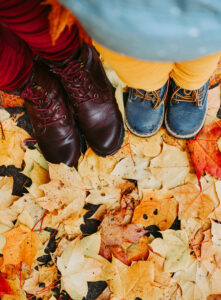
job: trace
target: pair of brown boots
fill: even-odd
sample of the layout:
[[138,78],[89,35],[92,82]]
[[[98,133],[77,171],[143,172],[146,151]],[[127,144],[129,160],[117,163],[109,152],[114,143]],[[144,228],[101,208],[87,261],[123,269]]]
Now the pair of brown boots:
[[68,165],[77,167],[78,161],[81,154],[81,133],[83,134],[88,144],[98,155],[105,156],[114,152],[120,147],[123,141],[124,133],[123,121],[115,99],[113,89],[104,71],[97,52],[92,46],[84,44],[77,59],[72,57],[62,62],[56,63],[48,62],[44,63],[39,61],[35,61],[32,74],[28,81],[19,91],[21,96],[24,100],[34,131],[35,137],[43,154],[48,161],[54,163],[58,163],[62,162]]

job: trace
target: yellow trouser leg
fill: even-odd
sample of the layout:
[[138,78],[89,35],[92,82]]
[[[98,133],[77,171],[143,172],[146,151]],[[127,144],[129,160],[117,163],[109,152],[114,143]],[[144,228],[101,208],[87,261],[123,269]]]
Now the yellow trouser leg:
[[101,54],[104,59],[116,72],[121,80],[130,87],[152,91],[159,89],[164,85],[170,76],[174,79],[177,85],[185,89],[198,89],[209,79],[216,67],[221,55],[221,53],[217,53],[193,60],[176,63],[170,62],[149,62],[136,59],[116,53],[94,42],[95,46]]
[[114,69],[121,80],[127,85],[131,87],[139,89],[143,89],[147,91],[151,91],[156,90],[162,87],[166,83],[169,78],[169,74],[173,67],[173,63],[165,63],[151,62],[139,60],[113,52],[94,42],[95,46],[102,56],[107,63]]
[[221,53],[216,53],[211,55],[202,57],[194,60],[181,62],[177,63],[174,64],[174,67],[170,74],[171,77],[173,78],[177,85],[184,89],[192,90],[199,89],[210,77],[216,68],[221,55]]

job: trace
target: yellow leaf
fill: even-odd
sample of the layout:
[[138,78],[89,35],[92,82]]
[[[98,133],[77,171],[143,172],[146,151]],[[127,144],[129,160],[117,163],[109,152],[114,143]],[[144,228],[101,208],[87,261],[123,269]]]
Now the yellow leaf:
[[30,136],[26,131],[21,128],[16,126],[16,124],[10,119],[8,119],[3,122],[2,123],[4,135],[4,140],[2,137],[0,140],[0,165],[4,165],[6,166],[13,165],[18,168],[20,168],[21,167],[25,152],[22,148],[22,143],[25,139],[30,138]]

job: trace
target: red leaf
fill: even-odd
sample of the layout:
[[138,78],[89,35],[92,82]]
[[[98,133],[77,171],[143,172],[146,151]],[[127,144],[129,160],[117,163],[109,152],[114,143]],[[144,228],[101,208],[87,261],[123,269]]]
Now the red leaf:
[[0,296],[7,294],[8,294],[12,295],[13,293],[10,287],[10,286],[4,277],[2,273],[0,273]]
[[199,182],[200,187],[200,179],[203,174],[206,171],[217,179],[221,179],[221,153],[219,150],[217,142],[221,136],[221,120],[214,123],[208,125],[204,127],[196,137],[188,142],[189,150],[190,150],[191,158],[193,162]]
[[[135,243],[139,243],[140,238],[144,235],[147,231],[139,227],[135,224],[127,224],[123,225],[123,221],[125,216],[125,211],[126,210],[122,209],[118,211],[112,211],[107,214],[101,224],[101,240],[100,255],[111,261],[112,254],[124,263],[128,265],[134,260],[136,260],[144,256],[143,252],[143,248],[139,249],[138,253],[133,254],[129,260],[127,254],[121,246],[123,242]],[[145,248],[145,257],[148,250]]]

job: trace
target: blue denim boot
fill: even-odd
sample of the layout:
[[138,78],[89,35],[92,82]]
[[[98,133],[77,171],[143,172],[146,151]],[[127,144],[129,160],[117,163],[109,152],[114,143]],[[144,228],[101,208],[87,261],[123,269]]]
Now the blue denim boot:
[[176,84],[172,79],[171,82],[171,95],[169,103],[167,105],[165,117],[165,126],[169,134],[177,138],[187,139],[192,138],[200,131],[204,124],[206,116],[207,109],[208,91],[209,81],[206,82],[200,89],[196,90],[186,90],[179,87]]
[[129,130],[134,134],[140,137],[149,137],[155,134],[161,127],[163,123],[164,117],[165,105],[165,101],[167,97],[169,82],[168,80],[165,85],[161,89],[154,91],[150,92],[140,89],[136,89],[130,88],[128,98],[125,109],[126,119],[125,123]]

